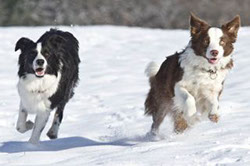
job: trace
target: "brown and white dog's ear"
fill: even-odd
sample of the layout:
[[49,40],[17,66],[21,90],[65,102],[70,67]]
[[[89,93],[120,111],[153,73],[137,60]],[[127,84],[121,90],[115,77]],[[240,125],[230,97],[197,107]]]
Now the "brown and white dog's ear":
[[203,30],[204,30],[208,29],[209,25],[206,21],[202,20],[196,16],[191,12],[190,15],[190,28],[191,36],[193,36],[199,33]]
[[222,25],[222,30],[229,35],[229,36],[233,42],[235,42],[237,37],[238,31],[240,27],[240,17],[238,14],[233,20],[229,21],[229,22]]
[[17,42],[15,47],[15,51],[19,50],[20,49],[23,53],[24,50],[30,46],[36,44],[31,40],[27,38],[24,37],[20,38]]

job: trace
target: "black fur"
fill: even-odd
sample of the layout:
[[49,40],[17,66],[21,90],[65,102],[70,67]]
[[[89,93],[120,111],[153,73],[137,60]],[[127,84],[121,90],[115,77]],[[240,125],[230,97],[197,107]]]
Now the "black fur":
[[61,78],[57,92],[52,96],[50,97],[51,105],[51,109],[54,109],[55,107],[59,107],[58,110],[63,110],[65,105],[68,101],[74,94],[73,90],[75,86],[76,86],[79,79],[78,73],[79,73],[78,65],[80,61],[78,54],[79,47],[78,46],[78,42],[76,38],[70,33],[68,32],[64,32],[52,29],[48,32],[47,32],[42,36],[38,39],[37,43],[41,42],[45,44],[41,46],[44,48],[44,52],[49,52],[49,55],[54,55],[54,57],[50,57],[52,61],[51,62],[54,65],[50,65],[49,59],[48,62],[51,71],[48,71],[56,75],[57,75],[57,71],[59,70],[59,60],[63,65],[63,67],[61,73]]

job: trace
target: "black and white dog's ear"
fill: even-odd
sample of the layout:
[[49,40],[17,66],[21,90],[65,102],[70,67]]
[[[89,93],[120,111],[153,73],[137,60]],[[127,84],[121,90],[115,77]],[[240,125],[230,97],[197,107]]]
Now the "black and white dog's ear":
[[58,49],[67,42],[66,41],[63,37],[62,37],[58,35],[52,35],[48,40],[48,45],[49,43],[50,47],[57,49]]
[[17,42],[15,47],[15,51],[19,50],[19,48],[22,52],[31,45],[35,44],[33,41],[27,38],[21,37],[23,38],[20,38]]

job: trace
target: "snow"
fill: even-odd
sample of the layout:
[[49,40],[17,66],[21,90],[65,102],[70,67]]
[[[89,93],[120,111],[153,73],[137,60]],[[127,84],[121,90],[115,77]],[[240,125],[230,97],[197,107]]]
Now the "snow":
[[[249,112],[250,104],[250,57],[249,44],[250,28],[245,27],[240,30],[238,41],[235,45],[235,50],[234,54],[235,66],[228,76],[220,104],[221,119],[217,125],[207,120],[196,125],[182,134],[177,135],[172,132],[172,124],[169,118],[166,118],[160,130],[163,139],[156,141],[147,139],[146,134],[149,130],[152,122],[151,117],[144,116],[144,101],[149,88],[147,77],[143,74],[148,63],[153,60],[159,64],[169,55],[184,48],[189,41],[189,32],[185,30],[166,30],[104,26],[92,26],[76,27],[59,27],[59,29],[72,32],[78,39],[80,43],[80,55],[82,62],[80,66],[80,82],[74,97],[66,107],[64,117],[57,140],[49,140],[46,134],[52,122],[53,114],[51,114],[50,119],[41,137],[41,143],[37,146],[27,143],[32,131],[20,135],[15,129],[18,112],[19,100],[16,88],[17,79],[17,63],[19,52],[14,52],[15,43],[21,37],[26,36],[36,41],[49,27],[12,27],[0,28],[1,43],[0,48],[0,140],[0,165],[61,165],[89,165],[128,166],[189,165],[193,166],[198,165],[250,165],[250,116]],[[34,120],[33,115],[28,118]]]

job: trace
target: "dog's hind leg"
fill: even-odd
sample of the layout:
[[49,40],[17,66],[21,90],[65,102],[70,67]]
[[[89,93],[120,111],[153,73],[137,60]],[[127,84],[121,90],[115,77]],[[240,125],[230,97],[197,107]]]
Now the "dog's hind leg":
[[31,137],[29,141],[30,142],[34,144],[37,144],[39,142],[41,134],[48,120],[50,113],[50,111],[43,111],[45,112],[40,112],[36,115],[34,129],[33,129]]
[[26,121],[27,119],[28,114],[25,109],[24,109],[20,106],[19,114],[16,126],[17,131],[20,131],[18,132],[23,133],[33,128],[33,124],[34,126],[33,122],[29,121]]
[[62,121],[63,117],[63,113],[65,105],[66,104],[62,104],[58,106],[54,116],[53,122],[51,127],[47,133],[47,136],[51,139],[56,139],[58,137],[58,133],[59,127]]
[[155,136],[157,136],[159,133],[159,128],[165,117],[167,113],[166,109],[165,111],[166,107],[165,109],[160,109],[155,112],[154,111],[152,115],[153,117],[153,123],[151,127],[151,134]]

